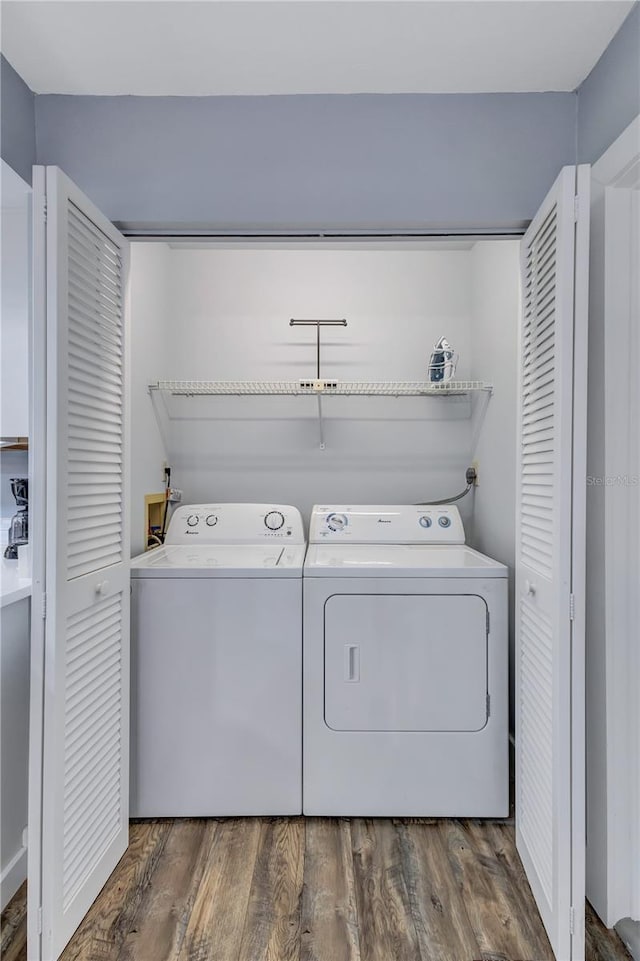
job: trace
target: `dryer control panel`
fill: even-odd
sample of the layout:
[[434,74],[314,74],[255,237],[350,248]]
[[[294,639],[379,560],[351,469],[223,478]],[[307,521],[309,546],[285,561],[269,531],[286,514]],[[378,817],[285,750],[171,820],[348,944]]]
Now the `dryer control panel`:
[[298,509],[289,505],[265,504],[210,503],[180,506],[174,512],[170,520],[164,544],[256,544],[266,541],[277,541],[283,544],[304,544],[303,520]]
[[360,505],[356,506],[314,506],[311,517],[309,543],[338,542],[366,544],[465,544],[464,528],[458,508],[454,505],[403,505],[397,506]]

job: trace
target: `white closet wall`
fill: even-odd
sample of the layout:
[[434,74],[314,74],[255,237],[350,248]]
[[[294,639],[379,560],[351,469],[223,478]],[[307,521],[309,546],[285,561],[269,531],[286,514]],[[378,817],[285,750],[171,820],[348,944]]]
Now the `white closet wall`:
[[[244,380],[294,380],[315,375],[315,331],[289,327],[289,318],[347,318],[349,327],[323,331],[322,376],[344,380],[425,380],[429,357],[436,339],[444,333],[460,352],[458,377],[470,376],[470,249],[408,250],[298,249],[174,249],[170,251],[172,299],[168,332],[169,377],[173,379]],[[186,500],[276,500],[294,504],[307,514],[314,502],[409,502],[443,497],[463,487],[471,437],[468,399],[382,398],[325,398],[324,403],[326,449],[320,451],[315,397],[167,398],[173,419],[166,425],[175,483],[184,489]]]
[[165,243],[133,243],[131,247],[130,282],[131,416],[132,420],[131,483],[131,551],[134,556],[145,549],[144,508],[144,494],[161,492],[164,482],[163,468],[167,454],[148,391],[148,382],[171,374],[168,332],[172,320],[169,309],[170,249]]
[[[472,325],[471,334],[472,377],[489,380],[495,387],[479,437],[476,455],[479,467],[479,485],[474,492],[473,528],[470,539],[474,547],[507,565],[510,571],[510,580],[513,587],[515,551],[516,402],[517,392],[517,340],[520,306],[519,273],[519,241],[479,241],[471,252]],[[513,594],[510,590],[510,688],[513,692],[514,637]]]
[[29,432],[29,408],[28,391],[29,357],[28,335],[30,299],[31,189],[3,160],[0,164],[0,273],[1,277],[0,304],[1,321],[0,334],[0,437],[26,437]]

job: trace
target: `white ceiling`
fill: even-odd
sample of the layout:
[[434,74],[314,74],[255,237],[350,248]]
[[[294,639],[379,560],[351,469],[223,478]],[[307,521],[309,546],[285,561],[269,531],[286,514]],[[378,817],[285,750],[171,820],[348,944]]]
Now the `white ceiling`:
[[624,0],[369,0],[90,0],[2,0],[2,52],[36,93],[111,95],[242,95],[316,93],[422,93],[574,90],[588,74],[634,4]]

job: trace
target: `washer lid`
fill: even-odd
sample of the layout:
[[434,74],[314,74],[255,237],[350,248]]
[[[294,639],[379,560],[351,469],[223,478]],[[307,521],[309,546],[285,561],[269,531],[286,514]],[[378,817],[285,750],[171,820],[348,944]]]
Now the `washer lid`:
[[301,577],[305,551],[304,545],[287,546],[275,543],[267,545],[167,545],[147,552],[131,560],[131,577],[146,577]]
[[436,545],[432,546],[408,545],[323,544],[309,546],[305,563],[305,576],[386,577],[444,577],[448,578],[493,577],[508,577],[508,570],[506,566],[464,545]]

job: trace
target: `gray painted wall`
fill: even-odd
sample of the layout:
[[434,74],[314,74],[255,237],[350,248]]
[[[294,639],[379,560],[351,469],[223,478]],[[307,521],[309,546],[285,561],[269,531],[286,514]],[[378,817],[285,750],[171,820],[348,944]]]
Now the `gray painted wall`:
[[0,152],[3,159],[26,181],[30,184],[32,179],[32,166],[36,161],[36,148],[34,95],[4,56],[0,55]]
[[594,68],[578,90],[578,153],[580,162],[594,163],[619,135],[640,112],[640,4],[636,4]]
[[205,224],[238,229],[245,227],[305,228],[310,226],[361,227],[514,227],[529,221],[561,165],[575,161],[576,113],[579,160],[592,163],[640,111],[640,4],[635,7],[577,93],[456,95],[397,95],[172,98],[34,96],[8,61],[1,57],[1,156],[29,183],[32,163],[37,162],[59,164],[115,221],[132,224]]
[[235,227],[398,227],[512,227],[528,222],[563,164],[574,162],[576,97],[570,93],[536,94],[299,96],[182,98],[37,96],[38,163],[60,165],[111,219],[124,224],[205,224]]

